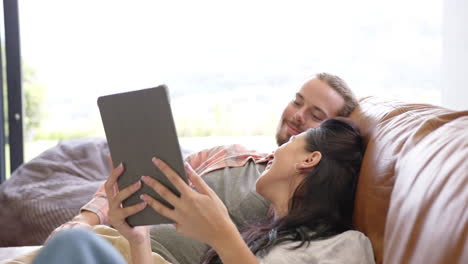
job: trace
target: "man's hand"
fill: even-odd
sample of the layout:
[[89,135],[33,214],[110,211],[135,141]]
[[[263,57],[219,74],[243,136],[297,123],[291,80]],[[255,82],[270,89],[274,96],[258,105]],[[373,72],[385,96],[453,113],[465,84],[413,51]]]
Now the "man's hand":
[[69,229],[76,228],[83,228],[90,229],[94,226],[100,224],[100,222],[99,218],[95,213],[88,211],[83,211],[71,220],[65,223],[58,227],[51,233],[47,239],[48,240],[54,235],[59,232]]

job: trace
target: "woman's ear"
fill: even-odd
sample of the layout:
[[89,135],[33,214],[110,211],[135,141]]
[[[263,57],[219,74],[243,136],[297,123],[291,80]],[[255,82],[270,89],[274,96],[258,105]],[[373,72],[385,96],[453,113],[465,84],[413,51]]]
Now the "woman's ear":
[[297,165],[297,169],[303,171],[311,169],[317,165],[320,161],[322,157],[322,156],[321,152],[317,151],[315,151],[313,152],[308,154],[302,162]]

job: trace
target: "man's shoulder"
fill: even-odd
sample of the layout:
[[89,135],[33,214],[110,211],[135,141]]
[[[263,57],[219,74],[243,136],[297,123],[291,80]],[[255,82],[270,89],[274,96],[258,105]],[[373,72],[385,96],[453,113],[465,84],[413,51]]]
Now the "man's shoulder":
[[228,145],[221,145],[210,148],[205,149],[198,152],[200,154],[204,153],[208,156],[223,155],[227,156],[242,155],[248,155],[248,154],[260,156],[264,156],[268,155],[266,153],[262,153],[256,150],[247,147],[241,144],[230,144]]
[[258,152],[254,150],[249,149],[244,146],[240,144],[233,144],[227,145],[218,146],[211,148],[195,153],[187,158],[186,161],[191,164],[195,171],[201,175],[219,169],[229,167],[239,167],[243,166],[250,160],[257,162],[265,158],[268,154],[263,154]]

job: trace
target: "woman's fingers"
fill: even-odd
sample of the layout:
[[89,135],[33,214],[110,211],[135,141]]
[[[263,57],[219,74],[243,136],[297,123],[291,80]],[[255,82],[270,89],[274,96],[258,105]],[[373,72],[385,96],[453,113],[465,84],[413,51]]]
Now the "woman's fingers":
[[115,208],[109,211],[109,218],[110,224],[116,228],[120,228],[123,226],[126,228],[130,228],[126,222],[125,220],[127,217],[137,213],[143,210],[147,205],[148,204],[144,201],[134,205],[122,208]]
[[142,180],[149,186],[153,189],[165,200],[171,204],[175,207],[178,205],[180,198],[173,193],[173,192],[156,180],[148,176],[142,176]]
[[178,222],[177,214],[176,214],[175,210],[169,208],[164,205],[150,196],[145,194],[144,194],[139,197],[143,200],[151,207],[156,211],[162,215],[176,222]]
[[109,164],[109,168],[112,170],[114,167],[111,155],[107,155]]
[[108,197],[109,198],[113,198],[116,194],[116,185],[118,177],[121,175],[124,169],[124,167],[122,163],[121,163],[115,168],[111,167],[111,171],[109,176],[105,184],[105,190]]
[[126,199],[141,188],[141,182],[139,179],[138,181],[120,191],[117,194],[114,198],[109,200],[110,201],[109,206],[111,206],[111,202],[113,207],[120,207],[120,204]]
[[[124,170],[124,166],[121,162],[116,168],[111,168],[111,171],[109,176],[104,185],[106,194],[109,202],[109,208],[119,208],[120,204],[123,199],[119,199],[119,194],[120,194],[117,182],[118,177],[121,175]],[[124,194],[128,193],[128,190],[127,190]]]
[[134,205],[122,208],[118,211],[119,217],[120,219],[124,219],[139,212],[144,209],[147,205],[147,202],[143,201],[139,203]]
[[200,193],[208,195],[210,195],[210,196],[214,194],[214,192],[206,183],[193,169],[188,163],[185,163],[184,165],[192,183]]
[[192,190],[182,179],[171,167],[161,160],[153,157],[152,161],[154,165],[158,167],[180,193],[185,193]]

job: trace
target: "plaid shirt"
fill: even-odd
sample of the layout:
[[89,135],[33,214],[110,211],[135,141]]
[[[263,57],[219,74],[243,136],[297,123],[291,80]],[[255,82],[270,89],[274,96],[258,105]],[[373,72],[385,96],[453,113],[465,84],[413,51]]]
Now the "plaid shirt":
[[[253,160],[256,163],[263,163],[267,162],[272,158],[267,154],[262,154],[255,151],[246,149],[244,146],[236,144],[234,145],[220,146],[194,153],[187,157],[185,161],[191,165],[195,172],[202,176],[212,171],[227,167],[243,167],[249,160]],[[93,196],[92,200],[82,207],[81,210],[85,210],[93,212],[98,215],[101,224],[108,225],[108,203],[103,183]]]

